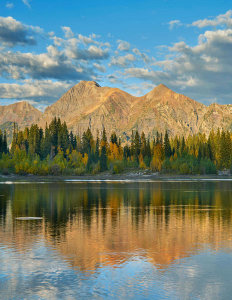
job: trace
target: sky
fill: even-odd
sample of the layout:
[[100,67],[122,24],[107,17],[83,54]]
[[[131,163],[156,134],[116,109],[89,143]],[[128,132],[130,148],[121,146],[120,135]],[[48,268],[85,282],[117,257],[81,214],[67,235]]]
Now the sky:
[[39,0],[1,0],[0,5],[0,105],[6,105],[19,101],[25,100],[41,110],[58,100],[61,95],[81,80],[94,80],[102,86],[118,87],[136,96],[143,95],[161,83],[176,91],[208,105],[214,102],[221,104],[232,104],[232,8],[228,0],[213,1],[203,0],[188,1],[184,0],[127,0],[100,0],[96,1],[62,0],[51,1]]

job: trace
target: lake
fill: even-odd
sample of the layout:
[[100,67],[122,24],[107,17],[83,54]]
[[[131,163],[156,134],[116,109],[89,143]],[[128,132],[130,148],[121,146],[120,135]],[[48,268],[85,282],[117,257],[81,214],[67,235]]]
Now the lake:
[[7,299],[231,299],[232,291],[232,181],[174,181],[135,182],[131,181],[117,182],[42,182],[38,183],[0,182],[0,299]]

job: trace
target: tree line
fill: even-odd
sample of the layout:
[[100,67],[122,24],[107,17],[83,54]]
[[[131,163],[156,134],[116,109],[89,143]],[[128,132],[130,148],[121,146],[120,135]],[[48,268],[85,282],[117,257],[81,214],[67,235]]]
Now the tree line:
[[144,169],[159,172],[178,174],[216,174],[218,170],[231,169],[232,163],[232,136],[230,131],[221,130],[211,131],[208,137],[204,134],[200,133],[195,135],[191,135],[186,138],[177,136],[171,138],[166,130],[164,134],[157,132],[155,137],[151,140],[147,138],[144,132],[132,131],[130,142],[123,145],[119,136],[113,131],[108,139],[105,129],[98,133],[95,139],[89,127],[80,137],[67,129],[67,125],[58,118],[54,118],[44,130],[34,123],[31,127],[20,130],[14,125],[13,139],[9,150],[7,144],[6,132],[0,132],[0,171],[3,173],[32,174],[45,175],[49,174],[54,175],[81,175],[86,173],[93,174],[109,170],[113,173],[119,173],[124,170],[137,169]]

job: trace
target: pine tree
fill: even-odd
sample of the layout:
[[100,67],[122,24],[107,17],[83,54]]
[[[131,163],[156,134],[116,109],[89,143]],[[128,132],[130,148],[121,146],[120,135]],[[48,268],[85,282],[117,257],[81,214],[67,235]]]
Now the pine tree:
[[0,154],[3,153],[3,137],[1,129],[0,132]]
[[100,143],[99,138],[99,134],[97,131],[97,136],[95,150],[95,161],[96,163],[99,159],[99,149]]
[[7,140],[7,136],[6,131],[4,131],[3,144],[3,153],[5,153],[5,155],[8,151]]
[[131,138],[130,153],[132,156],[135,154],[135,142],[134,131],[132,130]]
[[141,153],[144,159],[145,155],[146,156],[147,145],[146,136],[145,138],[145,134],[146,133],[142,132],[141,137]]
[[14,153],[16,149],[17,145],[17,139],[18,131],[16,123],[14,121],[13,136],[11,147],[11,152]]
[[114,132],[111,134],[110,141],[112,144],[116,144],[118,147],[118,141],[117,136],[115,132]]
[[41,155],[41,133],[39,128],[37,124],[36,125],[32,125],[29,131],[29,154],[32,155],[36,154]]
[[165,158],[169,158],[171,156],[172,152],[169,139],[168,133],[166,130],[164,140],[164,148]]
[[104,127],[102,134],[101,147],[100,164],[100,171],[104,171],[107,170],[107,138],[105,129]]
[[185,138],[183,136],[182,138],[180,151],[182,156],[185,154],[186,146],[185,142]]
[[82,154],[87,153],[88,155],[91,151],[92,146],[93,148],[93,137],[90,129],[89,128],[86,130],[87,131],[83,133],[82,138],[82,142],[81,140],[82,146]]
[[140,155],[141,142],[140,137],[138,131],[136,131],[134,139],[134,151],[135,159],[138,163],[139,161],[139,153]]
[[100,161],[100,171],[104,171],[107,170],[107,157],[106,150],[106,146],[102,146],[101,150]]
[[219,164],[222,169],[224,168],[229,169],[231,165],[231,154],[232,150],[230,134],[229,132],[225,132],[224,129],[221,133],[220,142],[220,150],[219,152],[220,162]]

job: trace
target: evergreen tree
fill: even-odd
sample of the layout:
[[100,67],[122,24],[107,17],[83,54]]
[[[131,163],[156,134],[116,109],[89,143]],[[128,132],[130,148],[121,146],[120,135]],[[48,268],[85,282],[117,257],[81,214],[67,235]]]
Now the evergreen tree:
[[107,170],[107,158],[106,147],[104,144],[101,149],[100,162],[100,171],[104,171]]
[[146,133],[142,132],[141,137],[141,153],[143,157],[143,159],[146,155],[147,147],[147,143],[146,139],[145,134]]
[[132,130],[131,140],[130,151],[131,155],[133,156],[135,153],[135,140],[134,131]]
[[168,133],[166,130],[164,140],[164,148],[165,158],[169,158],[172,154],[172,152],[169,139]]
[[6,131],[4,131],[3,144],[3,153],[5,153],[5,155],[8,151],[7,140],[7,136]]
[[115,132],[114,132],[111,134],[110,141],[112,144],[116,144],[118,147],[118,141],[117,136]]
[[105,129],[104,127],[102,134],[101,146],[100,163],[100,171],[104,171],[107,170],[107,138]]
[[13,133],[13,137],[11,147],[11,152],[14,153],[16,149],[17,145],[17,133],[18,129],[17,131],[17,126],[15,122],[14,121]]
[[130,148],[128,145],[125,145],[123,149],[123,156],[125,160],[126,160],[131,157]]
[[100,144],[99,137],[99,133],[97,132],[96,144],[95,149],[95,161],[96,163],[99,159],[99,148]]
[[3,137],[1,129],[0,132],[0,154],[3,153]]
[[182,138],[180,150],[182,157],[185,153],[186,147],[185,141],[185,139],[183,136]]
[[136,131],[134,139],[134,151],[135,159],[138,163],[139,161],[139,153],[140,155],[141,142],[140,137],[138,131]]
[[32,125],[29,131],[29,154],[32,155],[36,154],[41,155],[41,135],[40,130],[37,124],[33,125]]
[[223,130],[221,133],[220,142],[220,150],[219,154],[220,160],[220,168],[224,168],[229,169],[231,165],[231,150],[232,152],[231,146],[231,142],[230,133]]

